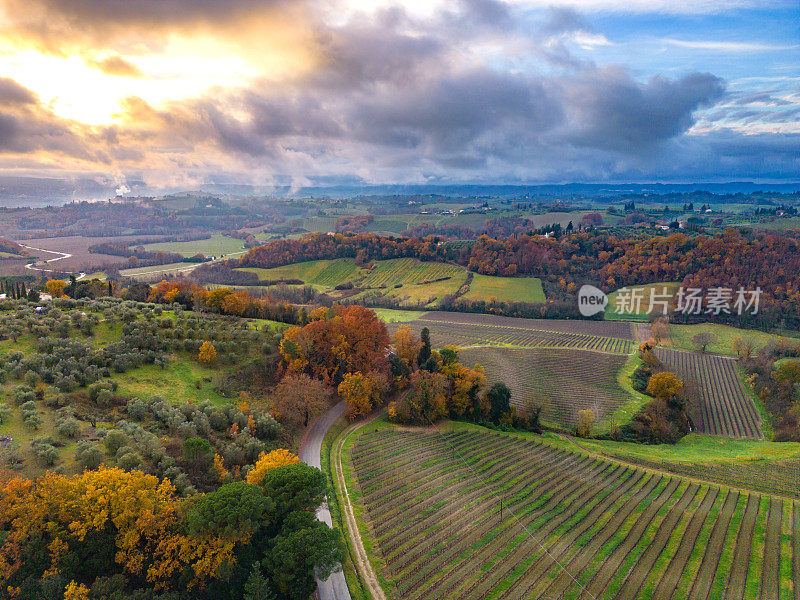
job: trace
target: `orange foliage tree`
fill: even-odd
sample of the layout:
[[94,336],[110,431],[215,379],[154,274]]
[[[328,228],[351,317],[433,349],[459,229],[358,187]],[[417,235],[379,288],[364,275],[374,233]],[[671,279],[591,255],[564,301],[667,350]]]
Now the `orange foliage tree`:
[[385,325],[374,312],[361,306],[354,305],[345,307],[338,306],[324,318],[314,320],[303,327],[295,327],[286,331],[280,345],[282,357],[289,372],[300,373],[304,372],[329,384],[338,385],[348,373],[368,373],[373,370],[385,371],[388,365],[386,360],[389,344],[389,336]]
[[200,348],[198,356],[198,360],[203,363],[208,364],[212,364],[216,361],[217,357],[217,352],[214,346],[208,341],[204,341]]

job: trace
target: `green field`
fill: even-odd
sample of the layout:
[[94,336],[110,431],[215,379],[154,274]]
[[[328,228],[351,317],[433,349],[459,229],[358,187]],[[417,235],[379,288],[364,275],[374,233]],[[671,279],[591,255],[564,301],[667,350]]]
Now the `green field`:
[[419,318],[426,313],[424,311],[402,310],[375,308],[374,311],[380,319],[387,323],[402,322],[410,322]]
[[537,278],[512,278],[488,276],[475,273],[473,277],[468,292],[461,297],[467,300],[472,300],[489,302],[493,299],[511,302],[544,303],[545,297],[541,280]]
[[305,284],[317,286],[321,288],[330,288],[353,278],[359,270],[353,259],[339,259],[337,260],[323,260],[303,262],[268,269],[256,268],[242,268],[238,270],[255,273],[261,281],[296,280],[301,280]]
[[[629,320],[642,321],[646,320],[651,308],[651,299],[653,303],[653,311],[656,316],[663,315],[663,305],[659,301],[664,299],[664,293],[669,300],[668,311],[672,310],[672,300],[681,284],[676,282],[664,282],[645,285],[631,286],[612,292],[608,297],[608,304],[605,311],[605,320]],[[630,290],[631,294],[624,296],[620,294],[622,289]],[[638,302],[633,298],[642,298]]]
[[244,245],[242,240],[225,236],[218,234],[214,234],[210,238],[206,239],[182,242],[162,242],[144,245],[144,248],[149,251],[175,252],[181,254],[186,257],[190,257],[198,254],[202,254],[206,256],[215,256],[228,255],[236,253],[244,253]]
[[716,338],[714,342],[707,347],[707,352],[729,356],[734,356],[733,343],[736,338],[753,341],[756,351],[770,343],[781,342],[793,344],[800,344],[800,339],[771,334],[755,330],[747,330],[719,324],[705,323],[706,324],[689,325],[669,324],[669,344],[676,349],[697,350],[697,346],[691,339],[699,333],[709,333]]
[[144,267],[140,267],[120,270],[120,274],[126,277],[147,281],[151,281],[160,277],[158,276],[174,275],[178,273],[191,271],[202,263],[194,263],[181,262]]

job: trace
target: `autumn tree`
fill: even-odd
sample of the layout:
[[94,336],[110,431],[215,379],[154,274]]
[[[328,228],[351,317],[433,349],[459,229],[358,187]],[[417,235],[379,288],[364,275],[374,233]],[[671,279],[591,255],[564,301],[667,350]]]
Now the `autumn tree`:
[[420,336],[421,345],[417,359],[418,366],[421,368],[426,364],[431,355],[431,350],[430,331],[427,327],[423,327],[421,331],[421,338]]
[[329,406],[330,396],[328,390],[319,380],[311,378],[303,372],[298,375],[288,373],[275,388],[270,396],[270,400],[275,418],[294,426],[307,426],[311,420],[325,412]]
[[714,344],[716,341],[716,337],[710,332],[704,331],[699,333],[698,333],[692,337],[692,341],[701,353],[705,353],[708,346]]
[[392,345],[395,353],[405,364],[409,370],[413,370],[416,361],[422,347],[422,342],[416,338],[409,326],[403,324],[392,337]]
[[339,385],[347,374],[357,373],[366,374],[373,370],[388,371],[387,357],[389,345],[389,336],[385,325],[373,311],[357,305],[345,307],[337,304],[326,318],[313,320],[303,327],[290,328],[285,333],[280,345],[281,354],[288,371],[295,373],[305,373],[328,384]]
[[675,399],[681,391],[683,387],[683,383],[674,373],[666,372],[657,373],[651,376],[647,388],[647,392],[651,395],[659,399],[666,401],[671,401]]
[[198,356],[199,361],[205,364],[210,365],[216,362],[217,357],[217,353],[216,349],[212,343],[208,341],[204,341],[200,348]]
[[733,348],[739,358],[747,360],[751,358],[755,347],[754,341],[750,338],[745,339],[738,337],[733,340]]
[[447,400],[450,384],[448,378],[440,373],[433,373],[423,370],[419,370],[412,374],[410,391],[400,400],[390,405],[390,417],[399,422],[422,425],[428,425],[438,422],[447,415]]
[[591,437],[596,417],[593,411],[588,409],[586,410],[582,410],[578,412],[578,421],[576,425],[576,436],[587,439]]
[[45,284],[45,288],[50,295],[54,298],[59,298],[64,295],[64,291],[67,285],[66,281],[60,280],[54,280],[50,279]]
[[347,374],[337,389],[340,396],[346,403],[348,415],[352,419],[368,414],[371,410],[381,402],[382,396],[385,391],[385,380],[382,375],[376,372],[370,372],[366,374],[357,372]]
[[295,464],[299,461],[299,457],[287,450],[283,449],[279,449],[266,453],[262,453],[259,457],[257,463],[247,472],[247,483],[260,485],[266,473],[280,466]]
[[659,317],[652,323],[651,328],[651,335],[655,343],[659,344],[668,337],[668,321],[663,317]]

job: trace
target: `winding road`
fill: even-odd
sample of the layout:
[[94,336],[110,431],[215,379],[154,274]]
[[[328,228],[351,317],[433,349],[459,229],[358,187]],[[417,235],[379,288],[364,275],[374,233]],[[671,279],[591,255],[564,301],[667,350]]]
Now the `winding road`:
[[[300,460],[313,467],[321,468],[321,452],[323,440],[328,430],[344,413],[346,407],[344,402],[340,402],[315,421],[306,436],[300,448]],[[351,598],[343,572],[340,568],[324,581],[317,579],[318,591],[320,600],[350,600]],[[332,527],[332,520],[326,498],[324,502],[318,509],[316,514],[318,519]]]
[[[72,254],[39,248],[32,247],[21,243],[19,245],[27,249],[42,252],[60,255],[53,258],[42,261],[46,264],[49,264],[54,262],[72,257]],[[30,263],[25,265],[27,269],[45,272],[52,272],[55,270],[37,267]],[[86,276],[86,272],[80,272],[75,280],[80,280]],[[69,273],[76,273],[69,271],[63,271]]]

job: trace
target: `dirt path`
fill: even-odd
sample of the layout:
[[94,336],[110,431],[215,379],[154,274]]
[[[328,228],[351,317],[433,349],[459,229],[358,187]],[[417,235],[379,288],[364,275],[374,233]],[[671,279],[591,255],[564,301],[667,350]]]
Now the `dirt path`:
[[[54,262],[72,257],[72,254],[39,248],[34,247],[19,243],[21,247],[39,252],[44,252],[52,254],[57,254],[58,256],[43,261],[46,265]],[[55,269],[49,269],[36,267],[31,264],[24,265],[27,269],[45,272],[53,272]],[[81,272],[76,279],[79,280],[86,276],[86,272]],[[75,272],[69,271],[65,271],[63,272],[76,274]]]
[[342,507],[344,520],[347,527],[349,542],[354,554],[353,558],[361,578],[373,600],[387,600],[362,542],[358,525],[350,499],[343,470],[341,453],[347,440],[361,427],[372,421],[378,415],[375,415],[369,419],[353,424],[340,435],[334,446],[333,456],[336,481],[342,493]]

